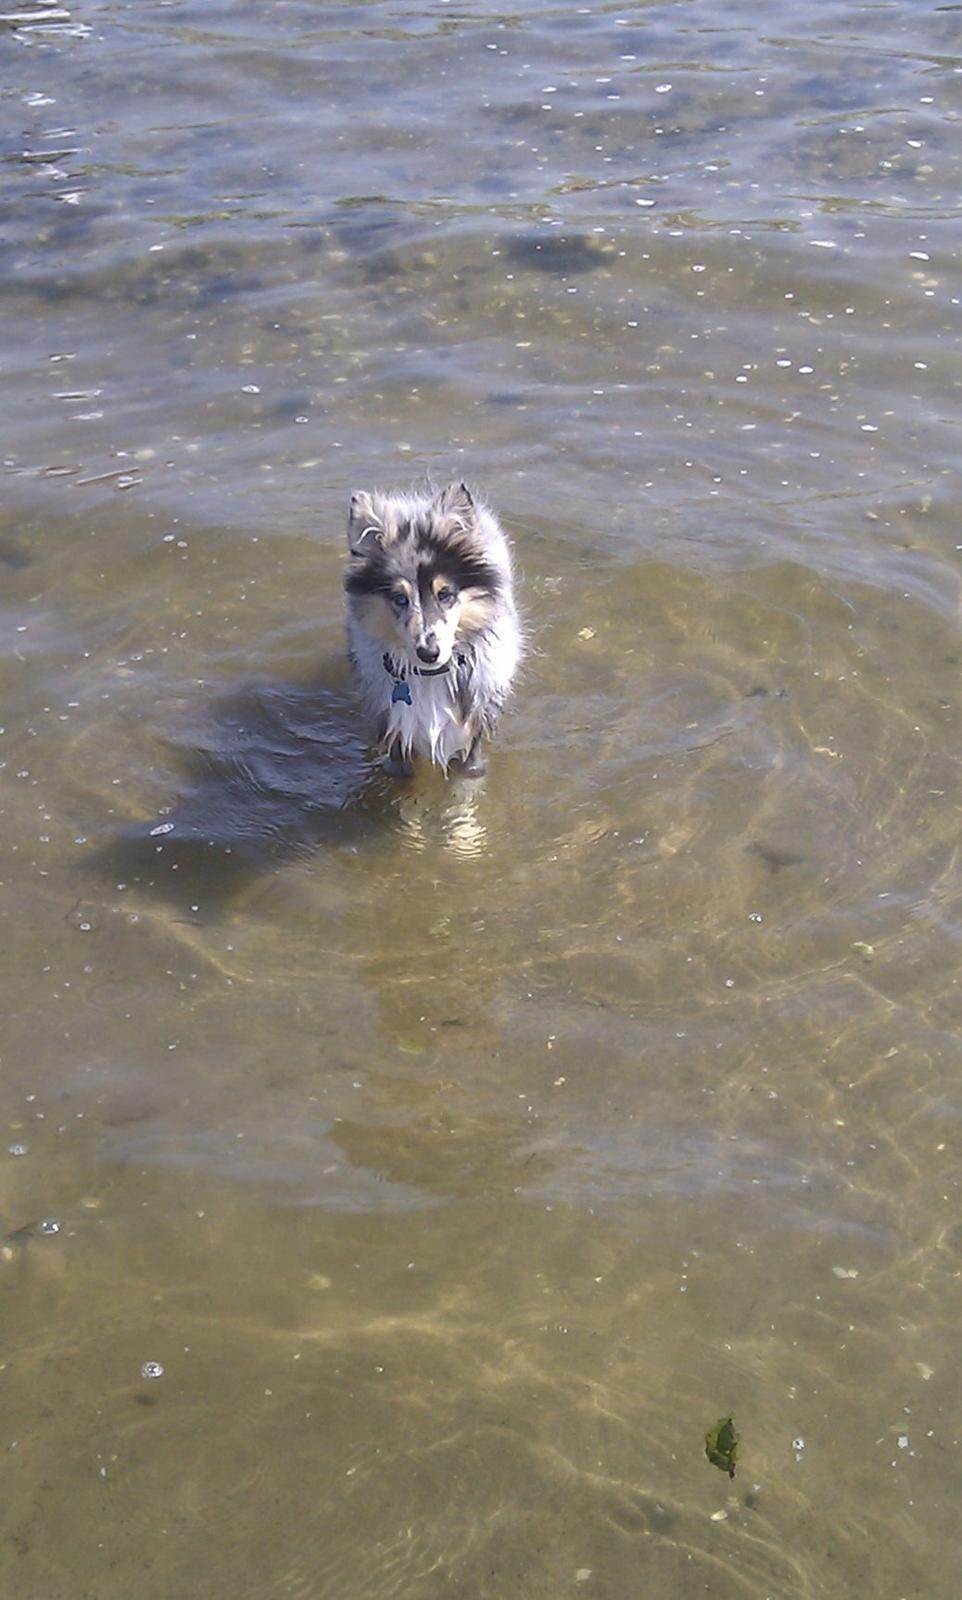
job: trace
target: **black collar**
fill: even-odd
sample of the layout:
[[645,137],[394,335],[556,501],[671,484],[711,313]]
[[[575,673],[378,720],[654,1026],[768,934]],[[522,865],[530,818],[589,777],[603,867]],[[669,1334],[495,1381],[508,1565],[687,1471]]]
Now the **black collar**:
[[452,665],[463,666],[467,659],[462,653],[456,653],[442,666],[433,667],[403,666],[399,669],[395,668],[390,653],[385,652],[382,658],[382,663],[387,673],[397,682],[403,681],[408,672],[421,677],[431,677],[444,675],[450,672]]

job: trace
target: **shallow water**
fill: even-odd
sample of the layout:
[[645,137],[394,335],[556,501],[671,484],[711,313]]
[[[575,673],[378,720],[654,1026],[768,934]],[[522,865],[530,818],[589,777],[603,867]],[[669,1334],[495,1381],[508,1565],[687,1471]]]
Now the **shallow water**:
[[[0,515],[0,738],[4,932],[0,1190],[3,1444],[0,1589],[11,1598],[511,1596],[955,1596],[959,1475],[960,1057],[958,349],[962,72],[957,9],[923,4],[651,4],[312,3],[28,4],[1,26],[4,497]],[[531,644],[525,675],[484,783],[392,785],[371,766],[342,657],[342,532],[349,490],[430,473],[482,485],[514,536]],[[742,1438],[734,1481],[705,1461],[704,1431],[731,1412]]]

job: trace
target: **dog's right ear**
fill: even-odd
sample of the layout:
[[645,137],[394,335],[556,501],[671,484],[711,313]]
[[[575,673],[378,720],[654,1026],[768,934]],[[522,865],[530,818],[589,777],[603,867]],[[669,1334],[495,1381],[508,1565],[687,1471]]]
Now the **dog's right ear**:
[[375,510],[372,495],[367,491],[358,491],[351,495],[347,533],[349,549],[351,553],[366,554],[373,545],[383,543],[384,529],[382,520]]

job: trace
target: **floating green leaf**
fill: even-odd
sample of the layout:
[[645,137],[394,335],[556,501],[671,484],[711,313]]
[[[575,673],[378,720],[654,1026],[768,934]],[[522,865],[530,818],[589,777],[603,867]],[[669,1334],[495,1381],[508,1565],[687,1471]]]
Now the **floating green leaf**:
[[734,1477],[739,1436],[734,1426],[732,1416],[720,1419],[705,1435],[705,1450],[708,1461],[721,1470],[726,1471],[730,1478]]

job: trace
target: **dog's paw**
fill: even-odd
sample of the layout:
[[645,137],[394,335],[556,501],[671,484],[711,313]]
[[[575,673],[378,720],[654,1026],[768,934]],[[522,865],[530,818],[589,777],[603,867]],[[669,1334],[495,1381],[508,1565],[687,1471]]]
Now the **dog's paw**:
[[456,774],[463,777],[479,778],[485,775],[487,771],[487,761],[479,750],[473,750],[462,757],[453,759],[451,765]]
[[413,775],[413,765],[402,756],[391,752],[384,758],[383,769],[386,774],[392,778],[407,779]]

